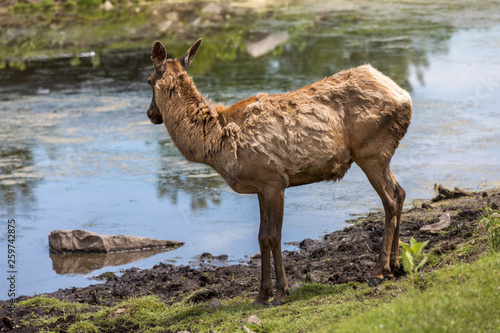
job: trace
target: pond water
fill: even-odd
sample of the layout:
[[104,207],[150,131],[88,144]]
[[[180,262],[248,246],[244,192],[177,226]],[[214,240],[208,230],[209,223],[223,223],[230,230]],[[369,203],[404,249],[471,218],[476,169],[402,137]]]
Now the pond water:
[[[212,169],[185,161],[173,145],[164,126],[153,126],[145,116],[152,93],[145,81],[151,70],[148,48],[138,50],[114,51],[100,56],[99,66],[94,66],[95,53],[81,53],[76,67],[69,56],[29,62],[24,70],[4,69],[0,71],[0,219],[16,221],[17,293],[27,295],[94,283],[89,277],[108,271],[116,272],[131,267],[148,268],[160,262],[188,264],[205,252],[228,255],[230,264],[244,261],[259,251],[257,240],[259,214],[256,196],[235,194]],[[214,101],[229,104],[263,91],[275,93],[290,91],[349,67],[370,62],[411,92],[414,108],[412,123],[392,161],[392,168],[407,193],[407,207],[416,198],[432,198],[434,183],[471,190],[483,190],[500,185],[499,157],[500,153],[500,25],[463,29],[436,23],[403,29],[405,22],[380,22],[369,27],[342,21],[343,29],[339,31],[339,22],[324,20],[319,16],[314,27],[305,29],[298,24],[275,24],[260,29],[244,46],[235,47],[230,58],[213,56],[214,48],[229,44],[207,37],[189,71],[200,91]],[[308,238],[316,238],[345,226],[345,220],[381,208],[380,200],[359,168],[354,165],[340,183],[321,183],[288,189],[286,193],[283,242],[296,242]],[[127,264],[120,260],[94,264],[95,271],[57,270],[62,264],[49,253],[47,234],[56,229],[83,229],[104,234],[125,234],[183,241],[186,245],[173,251],[150,253]],[[188,44],[179,43],[173,46],[179,57]],[[6,249],[7,239],[5,229],[0,235],[1,246]],[[6,260],[0,262],[3,273],[7,271]],[[294,250],[294,245],[284,245],[285,250]]]

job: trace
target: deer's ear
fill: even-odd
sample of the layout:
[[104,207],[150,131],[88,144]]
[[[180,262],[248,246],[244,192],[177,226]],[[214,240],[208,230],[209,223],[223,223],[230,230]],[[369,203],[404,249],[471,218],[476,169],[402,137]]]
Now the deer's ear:
[[154,67],[159,69],[166,59],[167,55],[167,51],[163,45],[160,41],[156,41],[153,47],[151,57],[154,63]]
[[202,42],[202,41],[201,37],[199,40],[194,43],[180,60],[181,64],[186,68],[189,66],[195,57],[197,53]]

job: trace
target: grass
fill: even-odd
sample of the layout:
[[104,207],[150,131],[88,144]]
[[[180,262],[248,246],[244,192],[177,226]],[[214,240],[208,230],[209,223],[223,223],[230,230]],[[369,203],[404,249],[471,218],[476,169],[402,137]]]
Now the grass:
[[396,331],[403,332],[496,332],[500,331],[500,305],[498,296],[500,292],[500,254],[496,253],[489,256],[484,256],[472,264],[459,264],[443,269],[435,276],[435,280],[429,288],[423,292],[416,290],[410,291],[400,299],[340,323],[329,326],[324,332],[392,332]]
[[[365,284],[352,283],[332,286],[317,284],[304,284],[292,292],[286,305],[278,307],[257,307],[251,305],[252,297],[240,297],[229,300],[222,300],[220,307],[213,307],[208,304],[192,304],[186,301],[168,307],[155,296],[150,296],[129,299],[113,307],[103,308],[96,312],[84,312],[89,309],[82,308],[74,323],[57,325],[55,331],[62,329],[75,332],[111,331],[121,329],[140,332],[158,332],[167,329],[174,331],[209,332],[214,330],[233,332],[242,331],[244,326],[256,332],[292,332],[318,330],[327,322],[341,321],[376,305],[390,301],[405,290],[406,284],[387,283],[376,289],[370,288]],[[32,300],[21,302],[17,305],[28,307],[40,305],[48,310],[57,308],[66,310],[66,315],[59,315],[63,318],[81,305],[43,297],[37,297]],[[30,323],[36,325],[47,325],[56,321],[57,316],[48,319],[47,317],[35,319]],[[259,319],[260,323],[246,322],[252,314]]]
[[37,296],[28,300],[17,303],[26,308],[35,308],[35,307],[44,309],[48,313],[52,311],[57,310],[65,313],[66,314],[74,314],[78,313],[82,311],[89,310],[92,306],[82,303],[73,303],[60,300],[53,298],[45,297],[41,296]]

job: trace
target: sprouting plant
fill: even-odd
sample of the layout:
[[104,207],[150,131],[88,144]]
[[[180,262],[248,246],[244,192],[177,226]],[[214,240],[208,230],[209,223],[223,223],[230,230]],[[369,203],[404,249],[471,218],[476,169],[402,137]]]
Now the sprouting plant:
[[488,237],[490,250],[497,252],[500,251],[500,210],[491,209],[487,207],[484,210],[486,213],[485,217],[484,214],[479,221],[479,223],[484,224],[487,238]]
[[423,267],[426,262],[428,258],[424,257],[419,263],[422,251],[428,243],[429,241],[422,242],[418,242],[412,237],[409,245],[404,243],[400,241],[400,243],[403,248],[402,256],[403,260],[403,264],[404,270],[410,274],[416,284],[418,284],[418,271]]

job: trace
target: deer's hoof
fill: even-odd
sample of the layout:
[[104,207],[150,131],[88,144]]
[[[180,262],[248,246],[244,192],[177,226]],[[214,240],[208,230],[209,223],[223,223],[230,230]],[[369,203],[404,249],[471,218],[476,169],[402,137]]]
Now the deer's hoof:
[[273,300],[272,305],[273,306],[279,306],[285,304],[285,301],[283,301],[275,297]]
[[395,280],[395,278],[394,274],[390,274],[388,275],[384,275],[384,280],[383,278],[384,282],[386,280],[391,281]]
[[382,283],[384,279],[379,277],[371,277],[368,282],[368,284],[370,287],[374,287],[377,286]]
[[252,304],[252,305],[257,306],[269,306],[269,302],[266,300],[256,299]]
[[396,266],[393,267],[395,268],[391,268],[391,272],[393,272],[393,276],[395,277],[399,277],[405,275],[405,272],[403,268],[398,265]]

